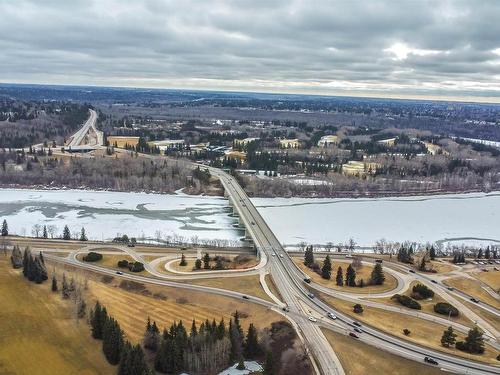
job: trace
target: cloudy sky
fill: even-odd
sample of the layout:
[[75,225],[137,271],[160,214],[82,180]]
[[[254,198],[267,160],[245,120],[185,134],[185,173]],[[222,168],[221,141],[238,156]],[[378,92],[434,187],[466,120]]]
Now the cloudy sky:
[[414,1],[390,0],[343,1],[325,0],[242,0],[236,1],[174,0],[0,0],[0,82],[42,83],[204,89],[402,97],[446,97],[500,102],[500,1],[476,0],[465,1],[427,0]]

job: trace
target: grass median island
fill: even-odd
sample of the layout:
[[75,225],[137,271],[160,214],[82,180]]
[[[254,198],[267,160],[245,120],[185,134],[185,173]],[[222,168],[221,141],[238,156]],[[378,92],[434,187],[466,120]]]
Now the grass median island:
[[[312,279],[312,281],[319,284],[332,289],[348,293],[362,294],[377,293],[383,293],[395,289],[397,286],[397,282],[396,278],[387,272],[384,272],[385,277],[385,281],[383,285],[367,285],[370,279],[373,266],[363,265],[360,268],[356,269],[356,281],[363,279],[365,284],[364,288],[358,287],[338,286],[336,283],[336,278],[337,270],[340,265],[343,271],[344,284],[347,267],[352,263],[349,261],[340,261],[336,259],[332,259],[332,272],[331,279],[329,280],[323,278],[313,270],[304,265],[303,258],[293,257],[293,260],[296,265]],[[317,258],[316,262],[321,266],[323,262],[324,258]]]
[[498,309],[500,309],[500,301],[496,299],[485,290],[482,287],[480,283],[476,280],[471,278],[459,277],[452,277],[454,278],[445,279],[443,282],[444,284],[455,288],[473,297]]
[[253,296],[266,300],[270,302],[274,302],[265,292],[260,283],[259,275],[247,275],[249,276],[225,277],[217,277],[206,279],[189,280],[187,283],[196,285],[200,285],[212,287],[229,290]]
[[[432,298],[424,299],[420,299],[416,301],[421,305],[421,310],[418,311],[448,319],[448,315],[437,314],[434,310],[434,306],[438,303],[442,303],[447,302],[436,293]],[[474,323],[466,317],[459,311],[459,315],[456,317],[451,316],[450,319],[451,321],[465,325],[470,327]],[[370,299],[373,301],[404,308],[397,300],[391,297],[386,297],[384,298],[376,298]],[[413,287],[421,283],[417,281],[413,281],[410,285],[407,291],[401,294],[409,297],[412,295],[412,291]]]
[[346,336],[326,329],[322,329],[327,339],[337,355],[338,356],[344,370],[347,375],[371,374],[411,375],[418,375],[425,374],[432,375],[443,374],[440,369],[418,363],[381,350],[352,338]]
[[[134,263],[135,261],[131,256],[121,253],[123,254],[102,254],[102,259],[96,261],[90,262],[93,264],[118,271],[125,272],[130,272],[128,268],[120,267],[118,266],[118,262],[124,260],[130,263]],[[133,274],[141,275],[146,276],[152,276],[146,270],[139,272],[133,272]],[[86,254],[77,254],[77,259],[80,261],[84,261],[83,259]]]
[[0,374],[12,374],[27,375],[38,374],[42,375],[65,374],[97,375],[115,373],[113,367],[108,364],[100,348],[91,337],[89,329],[84,319],[76,322],[74,316],[74,307],[72,303],[64,301],[60,298],[60,294],[54,294],[50,292],[50,282],[38,285],[29,282],[22,277],[21,270],[13,270],[7,257],[0,256],[0,321]]
[[[228,270],[237,269],[244,270],[255,266],[259,263],[257,259],[254,255],[246,254],[242,254],[235,256],[220,255],[221,259],[219,264],[223,267],[219,269],[216,267],[217,263],[216,259],[218,255],[209,254],[210,260],[210,268],[205,270],[203,261],[202,261],[200,269],[196,269],[195,265],[196,259],[195,257],[185,257],[185,265],[181,265],[181,258],[171,261],[166,262],[166,263],[170,262],[169,267],[178,272],[187,272],[219,270]],[[203,260],[203,255],[206,253],[202,253],[202,260]]]
[[[466,353],[455,348],[444,348],[440,342],[443,331],[447,328],[447,326],[417,318],[363,305],[364,312],[356,315],[353,311],[353,304],[318,292],[317,296],[335,308],[342,312],[351,316],[355,320],[368,324],[394,336],[437,350],[465,358],[491,364],[500,365],[496,358],[499,353],[487,344],[485,347],[485,353],[481,355],[474,355]],[[465,335],[456,331],[457,335],[457,341],[463,341]],[[408,329],[410,333],[407,337],[403,332],[404,329]]]

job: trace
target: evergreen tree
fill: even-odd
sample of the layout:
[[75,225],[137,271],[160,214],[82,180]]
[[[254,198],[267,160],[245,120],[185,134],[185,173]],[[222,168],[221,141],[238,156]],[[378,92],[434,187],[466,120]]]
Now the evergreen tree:
[[[96,339],[103,339],[103,331],[105,322],[108,320],[108,315],[105,307],[102,307],[98,300],[91,314],[90,319],[91,330],[92,332],[92,337]],[[63,282],[65,280],[63,274]]]
[[46,225],[43,226],[43,231],[42,236],[45,240],[46,239],[48,238],[48,234]]
[[187,263],[186,258],[184,254],[181,255],[181,260],[179,264],[179,265],[184,267],[185,265],[186,267]]
[[454,333],[453,328],[452,326],[449,326],[447,330],[444,331],[441,340],[441,345],[445,347],[449,347],[454,345],[455,344],[457,335]]
[[321,274],[322,278],[329,280],[331,279],[332,268],[332,264],[329,255],[327,255],[323,263],[323,268],[322,266]]
[[8,226],[6,219],[4,219],[2,225],[1,232],[1,236],[8,236],[9,233]]
[[216,331],[216,336],[218,340],[222,340],[226,334],[226,329],[224,319],[221,319],[221,320],[218,325]]
[[203,256],[204,269],[210,269],[210,257],[208,253],[204,253],[206,254]]
[[117,321],[113,318],[109,317],[105,322],[103,328],[102,336],[103,340],[103,351],[109,363],[113,365],[117,365],[120,360],[120,355],[124,344],[123,339],[123,332],[120,327]]
[[376,263],[372,271],[371,276],[371,283],[375,285],[383,285],[383,284],[385,280],[385,276],[383,271],[382,264],[378,263]]
[[336,281],[336,285],[339,286],[343,286],[343,271],[341,267],[339,266],[337,270]]
[[257,331],[253,323],[252,322],[249,326],[247,333],[244,350],[245,356],[248,359],[255,359],[260,353],[260,349],[258,341]]
[[197,329],[195,320],[193,319],[190,332],[190,337],[193,338],[197,336]]
[[202,265],[202,261],[200,259],[196,259],[195,264],[195,268],[196,270],[200,270]]
[[150,369],[148,368],[144,353],[140,345],[133,346],[127,341],[123,346],[119,365],[118,370],[118,375],[150,375],[151,373]]
[[80,235],[80,239],[78,240],[83,241],[87,241],[88,239],[86,235],[86,233],[85,228],[82,227]]
[[11,256],[11,262],[14,269],[17,269],[23,267],[23,256],[20,249],[18,245],[14,245]]
[[312,245],[306,247],[304,257],[304,265],[307,265],[305,266],[310,267],[315,263],[314,258],[313,248]]
[[160,343],[160,335],[159,330],[156,324],[156,321],[151,324],[149,316],[146,327],[146,329],[144,334],[143,343],[145,348],[155,352],[159,349]]
[[30,272],[30,264],[31,252],[29,247],[26,247],[23,254],[23,276],[27,278]]
[[431,246],[429,252],[430,258],[431,260],[435,260],[436,256],[436,252],[434,246]]
[[52,278],[52,284],[51,289],[53,292],[57,292],[58,290],[58,288],[57,281],[55,273]]
[[421,260],[419,267],[419,270],[422,271],[426,271],[426,256],[424,255]]
[[355,287],[356,285],[356,272],[352,266],[350,265],[349,265],[346,272],[345,280],[345,284],[346,286]]
[[63,239],[66,240],[71,240],[71,234],[69,229],[67,225],[65,225],[63,231]]
[[463,350],[473,354],[480,354],[484,353],[484,340],[482,331],[478,327],[474,327],[469,331],[467,336],[464,342],[457,342],[456,347],[461,350]]
[[269,349],[266,354],[266,359],[265,361],[263,374],[266,375],[275,375],[274,363],[273,358],[272,352]]

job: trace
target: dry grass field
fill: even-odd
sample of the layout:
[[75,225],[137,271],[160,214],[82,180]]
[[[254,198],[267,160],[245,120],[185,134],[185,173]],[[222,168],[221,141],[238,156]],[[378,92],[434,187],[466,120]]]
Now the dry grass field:
[[423,374],[430,375],[437,375],[443,373],[439,369],[400,357],[378,349],[354,339],[329,330],[323,329],[324,334],[337,355],[338,356],[346,375],[375,374],[408,375],[419,375]]
[[[361,315],[353,313],[353,304],[325,295],[321,293],[317,293],[318,296],[338,310],[353,317],[353,320],[357,320],[378,328],[394,336],[406,339],[427,347],[466,358],[497,365],[499,364],[496,358],[499,353],[487,345],[484,355],[474,355],[463,352],[453,348],[445,348],[441,346],[440,341],[443,332],[447,327],[443,325],[423,320],[418,318],[387,311],[381,309],[364,306],[364,311]],[[412,332],[409,336],[405,336],[402,331],[406,328]],[[458,334],[457,340],[463,340],[463,335]]]
[[56,272],[59,276],[64,272],[75,277],[79,281],[88,280],[87,296],[88,304],[93,305],[97,299],[107,307],[108,311],[117,319],[127,335],[133,342],[139,342],[144,332],[146,320],[149,315],[162,328],[169,325],[174,321],[182,320],[186,324],[190,325],[193,318],[198,322],[215,319],[219,321],[222,316],[228,322],[231,314],[238,310],[242,315],[242,325],[246,328],[252,321],[259,329],[269,326],[272,322],[282,320],[282,316],[262,306],[246,302],[238,299],[208,294],[203,292],[191,291],[181,288],[167,287],[144,283],[136,283],[132,285],[123,285],[121,277],[104,277],[94,272],[81,270],[71,266],[64,266],[56,265]]
[[453,287],[490,305],[500,310],[500,302],[491,295],[485,290],[484,290],[479,282],[475,280],[470,278],[460,277],[455,277],[446,279],[442,282],[449,286]]
[[[241,270],[256,266],[258,262],[255,256],[251,255],[245,255],[244,257],[240,257],[241,260],[239,262],[237,257],[231,256],[226,256],[224,257],[230,261],[224,263],[225,269],[241,269]],[[170,263],[170,267],[174,270],[180,272],[190,272],[195,271],[195,265],[196,257],[186,257],[187,266],[180,266],[180,258],[174,262]],[[211,264],[212,266],[216,263],[211,260]],[[200,271],[208,271],[202,268]]]
[[[447,302],[438,295],[436,293],[432,299],[428,299],[418,300],[418,301],[422,307],[421,311],[426,313],[444,318],[449,318],[447,316],[434,312],[434,305],[439,302]],[[411,309],[405,307],[396,301],[389,297],[387,298],[373,298],[372,300],[376,302],[380,302],[395,306],[411,311]],[[461,314],[457,317],[449,317],[454,322],[460,323],[467,326],[472,326],[472,321]],[[412,287],[420,283],[417,281],[413,281],[410,285],[409,289],[403,294],[411,297],[412,291]]]
[[[389,291],[397,287],[397,279],[387,272],[384,273],[386,279],[384,285],[378,285],[366,286],[362,288],[357,288],[344,286],[340,287],[336,285],[336,279],[335,279],[338,267],[342,267],[345,281],[345,276],[346,270],[350,262],[346,261],[340,261],[336,259],[332,259],[332,278],[329,280],[324,279],[312,270],[307,267],[303,264],[303,259],[294,257],[293,260],[297,266],[309,276],[314,282],[332,289],[358,294],[379,293]],[[363,279],[366,285],[370,279],[371,273],[374,267],[366,265],[364,265],[356,270],[356,281]],[[321,266],[323,262],[323,258],[317,258],[316,261]]]
[[274,302],[265,292],[260,283],[259,275],[249,275],[251,276],[229,277],[220,277],[216,278],[192,280],[188,281],[189,284],[200,285],[230,290],[246,294],[250,296],[255,296],[268,301]]
[[496,271],[492,270],[488,272],[477,272],[471,274],[489,286],[494,290],[498,292],[500,292],[500,271]]
[[26,281],[19,270],[12,270],[6,257],[1,256],[0,261],[0,328],[0,374],[37,375],[71,374],[88,375],[110,374],[115,372],[114,368],[107,363],[97,342],[91,338],[89,328],[84,320],[75,321],[71,303],[62,301],[59,295],[50,292],[50,282],[39,285]]

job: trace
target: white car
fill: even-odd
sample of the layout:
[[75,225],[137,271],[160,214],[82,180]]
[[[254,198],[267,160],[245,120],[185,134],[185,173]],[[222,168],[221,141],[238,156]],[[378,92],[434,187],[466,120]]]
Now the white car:
[[309,315],[308,320],[312,322],[317,322],[317,319],[312,316],[310,316]]
[[274,253],[272,253],[273,258],[276,254]]
[[280,254],[280,257],[283,258],[284,258],[283,254]]
[[338,319],[337,318],[333,313],[329,312],[328,311],[327,315],[330,319],[334,320]]

